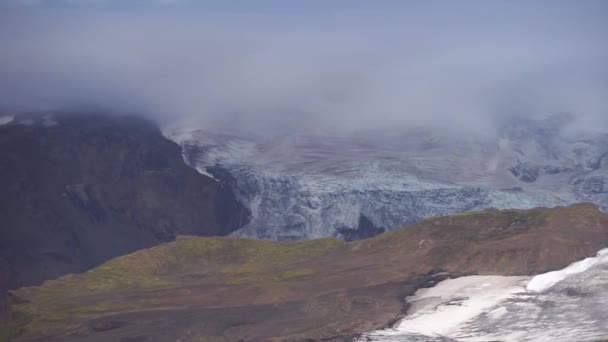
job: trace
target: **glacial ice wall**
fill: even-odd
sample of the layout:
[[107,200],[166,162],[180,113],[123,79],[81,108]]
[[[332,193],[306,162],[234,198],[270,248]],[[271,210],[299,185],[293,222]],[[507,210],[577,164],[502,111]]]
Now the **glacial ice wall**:
[[[558,160],[560,168],[545,170],[522,160],[522,147],[504,139],[493,144],[466,141],[456,143],[437,141],[425,142],[425,137],[414,137],[412,141],[398,140],[402,147],[370,146],[357,141],[328,137],[298,137],[274,141],[197,130],[165,132],[167,136],[181,145],[187,162],[201,172],[210,175],[233,190],[237,197],[252,213],[251,222],[234,235],[283,241],[335,236],[349,240],[370,237],[383,231],[397,228],[426,218],[491,207],[500,209],[517,208],[547,207],[594,199],[599,195],[603,196],[603,179],[596,185],[592,178],[573,178],[573,174],[562,165],[567,163]],[[577,194],[572,188],[591,187],[588,198]],[[534,183],[520,180],[522,173],[538,178]],[[583,159],[580,154],[574,153],[574,158]],[[597,153],[588,152],[597,160]],[[584,172],[592,173],[601,168]]]

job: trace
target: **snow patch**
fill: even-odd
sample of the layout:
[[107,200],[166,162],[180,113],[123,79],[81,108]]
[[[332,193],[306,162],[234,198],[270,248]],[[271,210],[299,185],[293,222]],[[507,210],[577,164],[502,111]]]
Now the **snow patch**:
[[597,256],[574,263],[561,270],[531,277],[472,276],[446,280],[429,289],[422,289],[407,299],[411,306],[407,316],[394,328],[363,334],[357,341],[396,342],[443,342],[447,341],[478,342],[494,341],[517,342],[549,342],[592,341],[608,339],[608,310],[605,304],[608,300],[608,248],[598,252]]
[[527,286],[527,291],[542,292],[550,288],[570,276],[584,272],[593,266],[599,264],[608,263],[608,247],[598,252],[596,257],[592,257],[576,262],[561,270],[550,272],[533,277]]
[[217,182],[218,182],[218,180],[215,176],[208,172],[207,172],[205,168],[199,167],[195,167],[196,171],[203,175],[207,176],[207,177],[211,178]]
[[433,288],[418,290],[414,297],[408,298],[408,302],[412,304],[412,310],[406,318],[397,326],[397,331],[413,334],[420,334],[430,336],[442,336],[454,334],[462,324],[480,315],[516,293],[526,291],[522,283],[526,278],[522,277],[483,276],[471,276],[443,281]]

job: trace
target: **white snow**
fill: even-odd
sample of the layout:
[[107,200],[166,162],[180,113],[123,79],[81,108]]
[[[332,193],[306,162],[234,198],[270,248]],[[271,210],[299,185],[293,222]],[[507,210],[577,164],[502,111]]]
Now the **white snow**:
[[608,247],[598,252],[596,257],[592,257],[576,262],[561,270],[550,272],[533,277],[527,286],[527,291],[541,292],[546,290],[570,276],[581,273],[587,270],[591,267],[595,265],[608,262]]
[[197,167],[196,170],[201,174],[213,179],[217,181],[216,177],[213,175],[209,173],[204,169],[199,167]]
[[489,317],[494,320],[501,318],[503,316],[508,313],[508,310],[504,307],[498,307],[498,308],[491,310],[493,311],[488,312]]
[[526,291],[523,286],[526,277],[480,276],[471,276],[447,280],[440,283],[435,287],[418,291],[409,301],[412,305],[412,310],[406,318],[397,327],[397,331],[431,336],[436,335],[441,336],[450,335],[456,332],[462,324],[487,311],[515,293]]
[[[407,298],[411,306],[407,316],[394,328],[376,331],[362,335],[360,341],[394,342],[399,341],[441,341],[450,340],[471,342],[494,341],[517,342],[558,342],[603,340],[608,338],[608,327],[604,323],[608,318],[608,310],[605,305],[608,295],[605,290],[608,283],[608,248],[598,252],[597,256],[576,262],[561,270],[531,277],[473,276],[445,280],[432,288],[418,290],[415,295]],[[553,291],[546,291],[554,286]]]
[[6,116],[1,116],[0,119],[0,126],[2,126],[6,125],[10,123],[14,120],[14,115],[8,115]]

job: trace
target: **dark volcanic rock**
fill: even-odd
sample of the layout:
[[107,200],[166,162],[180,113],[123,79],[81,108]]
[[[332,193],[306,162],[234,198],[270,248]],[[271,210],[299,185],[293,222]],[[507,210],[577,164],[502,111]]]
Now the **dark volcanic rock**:
[[531,183],[536,181],[540,174],[538,167],[531,165],[527,163],[520,163],[515,166],[510,168],[509,170],[514,176],[518,178],[522,181],[527,183]]
[[368,218],[363,215],[360,215],[358,225],[356,229],[352,229],[347,227],[339,228],[338,227],[337,231],[342,238],[347,241],[353,241],[365,239],[369,238],[382,233],[386,231],[386,229],[381,227],[376,227]]
[[155,125],[145,120],[133,117],[89,115],[56,116],[50,125],[48,118],[27,125],[13,123],[0,128],[0,290],[28,285],[35,285],[68,273],[84,271],[114,257],[173,240],[177,234],[207,236],[226,235],[244,225],[249,220],[249,213],[235,199],[231,191],[209,178],[198,173],[184,163],[179,146],[164,138]]

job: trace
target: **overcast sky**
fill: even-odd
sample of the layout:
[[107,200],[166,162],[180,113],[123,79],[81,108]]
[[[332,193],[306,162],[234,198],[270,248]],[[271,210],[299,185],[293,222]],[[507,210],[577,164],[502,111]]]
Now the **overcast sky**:
[[0,0],[0,104],[25,108],[57,108],[76,105],[99,105],[115,110],[139,111],[166,120],[190,120],[201,126],[217,125],[238,126],[248,129],[334,130],[347,132],[370,128],[378,129],[426,125],[478,130],[490,130],[496,120],[520,116],[543,116],[567,111],[578,116],[581,126],[608,129],[608,1],[516,1],[394,1],[318,0],[308,1],[268,0],[263,1],[111,0]]

